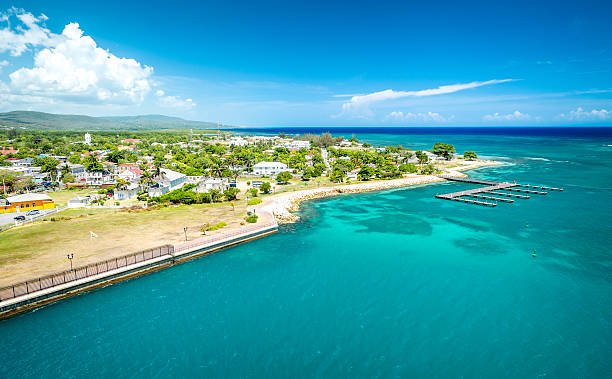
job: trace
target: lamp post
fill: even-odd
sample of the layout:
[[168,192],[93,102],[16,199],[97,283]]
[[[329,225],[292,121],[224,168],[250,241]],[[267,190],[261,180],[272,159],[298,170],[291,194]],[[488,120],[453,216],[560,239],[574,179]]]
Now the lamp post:
[[70,261],[70,271],[73,271],[73,267],[72,260],[74,256],[74,253],[70,253],[72,254],[67,254],[67,257]]
[[185,241],[187,241],[187,233],[186,235],[188,227],[186,226],[184,227]]

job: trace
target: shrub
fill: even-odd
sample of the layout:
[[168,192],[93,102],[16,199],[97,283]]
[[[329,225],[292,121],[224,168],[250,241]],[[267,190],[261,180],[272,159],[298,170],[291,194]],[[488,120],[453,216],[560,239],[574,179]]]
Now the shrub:
[[253,214],[245,218],[246,222],[251,223],[256,223],[258,218],[259,217],[255,214]]
[[226,226],[228,225],[224,222],[220,222],[220,223],[210,226],[205,230],[212,231],[217,230]]
[[258,204],[262,203],[262,200],[258,198],[253,198],[255,199],[252,199],[248,201],[248,205],[258,205]]

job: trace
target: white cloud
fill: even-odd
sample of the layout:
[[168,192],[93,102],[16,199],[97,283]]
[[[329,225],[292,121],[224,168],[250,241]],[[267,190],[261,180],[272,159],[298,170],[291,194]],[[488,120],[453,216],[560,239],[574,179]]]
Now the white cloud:
[[11,89],[15,92],[28,95],[51,96],[57,98],[64,98],[81,101],[125,104],[142,102],[145,96],[151,89],[151,76],[154,68],[142,65],[134,59],[124,58],[119,58],[108,51],[98,47],[91,37],[85,36],[77,23],[69,23],[64,29],[58,42],[55,46],[44,49],[35,54],[34,68],[21,68],[9,75]]
[[530,115],[525,113],[521,113],[521,112],[517,110],[512,113],[508,114],[502,114],[496,113],[483,116],[483,121],[524,121],[531,120],[534,118]]
[[[121,58],[98,46],[92,37],[85,35],[78,23],[70,23],[65,26],[61,34],[56,34],[44,27],[45,15],[37,17],[21,9],[11,8],[8,12],[0,15],[0,53],[8,52],[15,57],[30,49],[34,52],[34,62],[32,67],[22,67],[9,74],[9,81],[5,83],[0,82],[0,102],[7,104],[20,104],[34,102],[41,104],[55,103],[99,105],[140,105],[158,84],[153,78],[153,68],[143,64],[132,58]],[[195,104],[190,100],[183,100],[175,96],[167,96],[165,91],[158,89],[155,93],[160,103],[174,108],[185,109],[192,108]],[[6,22],[6,27],[2,28],[2,21]],[[39,101],[46,98],[50,101]]]
[[[51,46],[55,44],[57,36],[49,31],[43,24],[48,18],[43,14],[37,17],[24,10],[13,7],[5,13],[0,14],[0,22],[7,24],[7,27],[0,29],[0,54],[7,51],[13,56],[19,56],[29,49],[38,46]],[[21,25],[17,26],[15,29],[11,29],[10,22],[16,18]]]
[[158,100],[159,105],[166,108],[172,108],[176,109],[187,110],[191,109],[196,106],[196,103],[190,98],[183,100],[176,96],[162,96]]
[[414,113],[410,112],[404,113],[401,111],[394,111],[385,116],[384,121],[399,122],[409,122],[442,123],[447,122],[455,118],[454,116],[446,117],[440,114],[435,112],[420,113]]
[[413,91],[395,91],[391,89],[386,90],[363,95],[357,95],[352,97],[350,101],[343,104],[341,113],[334,117],[346,116],[361,117],[371,117],[374,113],[370,110],[369,106],[374,103],[390,100],[408,97],[421,97],[448,94],[460,91],[483,86],[508,82],[514,81],[516,79],[507,79],[486,81],[465,83],[441,86],[436,88]]
[[580,106],[575,110],[570,111],[568,114],[559,114],[558,118],[567,120],[572,121],[600,121],[612,119],[612,112],[605,109],[598,110],[594,109],[590,111],[585,111]]

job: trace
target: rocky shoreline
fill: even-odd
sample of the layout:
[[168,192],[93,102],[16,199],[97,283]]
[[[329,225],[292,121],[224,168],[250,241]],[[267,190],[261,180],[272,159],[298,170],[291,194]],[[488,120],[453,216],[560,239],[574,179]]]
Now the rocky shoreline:
[[[286,223],[292,223],[298,221],[300,217],[292,213],[299,210],[300,204],[305,201],[315,199],[329,197],[344,194],[357,193],[382,190],[416,185],[444,181],[444,179],[431,175],[412,175],[399,179],[361,182],[353,184],[347,184],[292,192],[275,195],[265,200],[258,208],[262,211],[273,215],[279,224]],[[504,164],[503,163],[494,161],[477,161],[471,164],[446,170],[445,174],[455,176],[467,176],[460,172],[481,167]]]

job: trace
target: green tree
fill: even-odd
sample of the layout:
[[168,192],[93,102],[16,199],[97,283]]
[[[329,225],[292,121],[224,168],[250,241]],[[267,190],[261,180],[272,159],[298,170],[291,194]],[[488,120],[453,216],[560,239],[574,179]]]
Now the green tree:
[[227,201],[229,201],[236,200],[238,193],[239,195],[240,190],[234,187],[231,187],[226,190],[225,190],[223,194]]
[[433,151],[436,155],[444,157],[447,160],[451,160],[453,157],[454,152],[455,154],[455,149],[453,145],[444,143],[436,143],[433,147]]
[[268,182],[263,182],[260,187],[260,191],[265,194],[266,194],[270,193],[271,189],[271,184]]
[[431,175],[435,173],[437,171],[434,165],[432,164],[427,164],[429,165],[424,165],[421,169],[421,174],[427,175]]
[[429,161],[429,157],[424,153],[421,151],[416,151],[415,154],[416,158],[418,159],[418,163],[422,165],[423,164],[427,163]]
[[373,168],[369,166],[366,165],[361,168],[357,175],[360,180],[369,180],[374,174],[375,173]]
[[288,183],[292,178],[292,174],[286,171],[283,171],[278,174],[276,178],[277,182],[284,184]]
[[415,164],[413,163],[408,163],[406,164],[401,164],[399,165],[399,169],[401,172],[408,173],[415,173],[417,172],[417,168]]
[[87,156],[84,160],[84,164],[87,171],[92,172],[94,172],[103,171],[104,169],[101,163],[93,156]]
[[472,160],[477,159],[477,154],[473,151],[465,151],[464,154],[464,159],[468,160]]
[[253,197],[257,197],[258,191],[258,189],[256,188],[250,188],[249,191],[252,196]]
[[209,192],[211,197],[211,201],[213,202],[217,202],[221,197],[221,191],[217,189],[211,189]]
[[68,158],[68,162],[72,164],[79,164],[81,163],[81,159],[79,155],[77,154],[73,154]]
[[37,166],[41,167],[41,172],[46,173],[51,173],[51,174],[55,172],[59,162],[58,160],[52,157],[38,157],[40,158],[35,158],[33,161],[34,166]]

